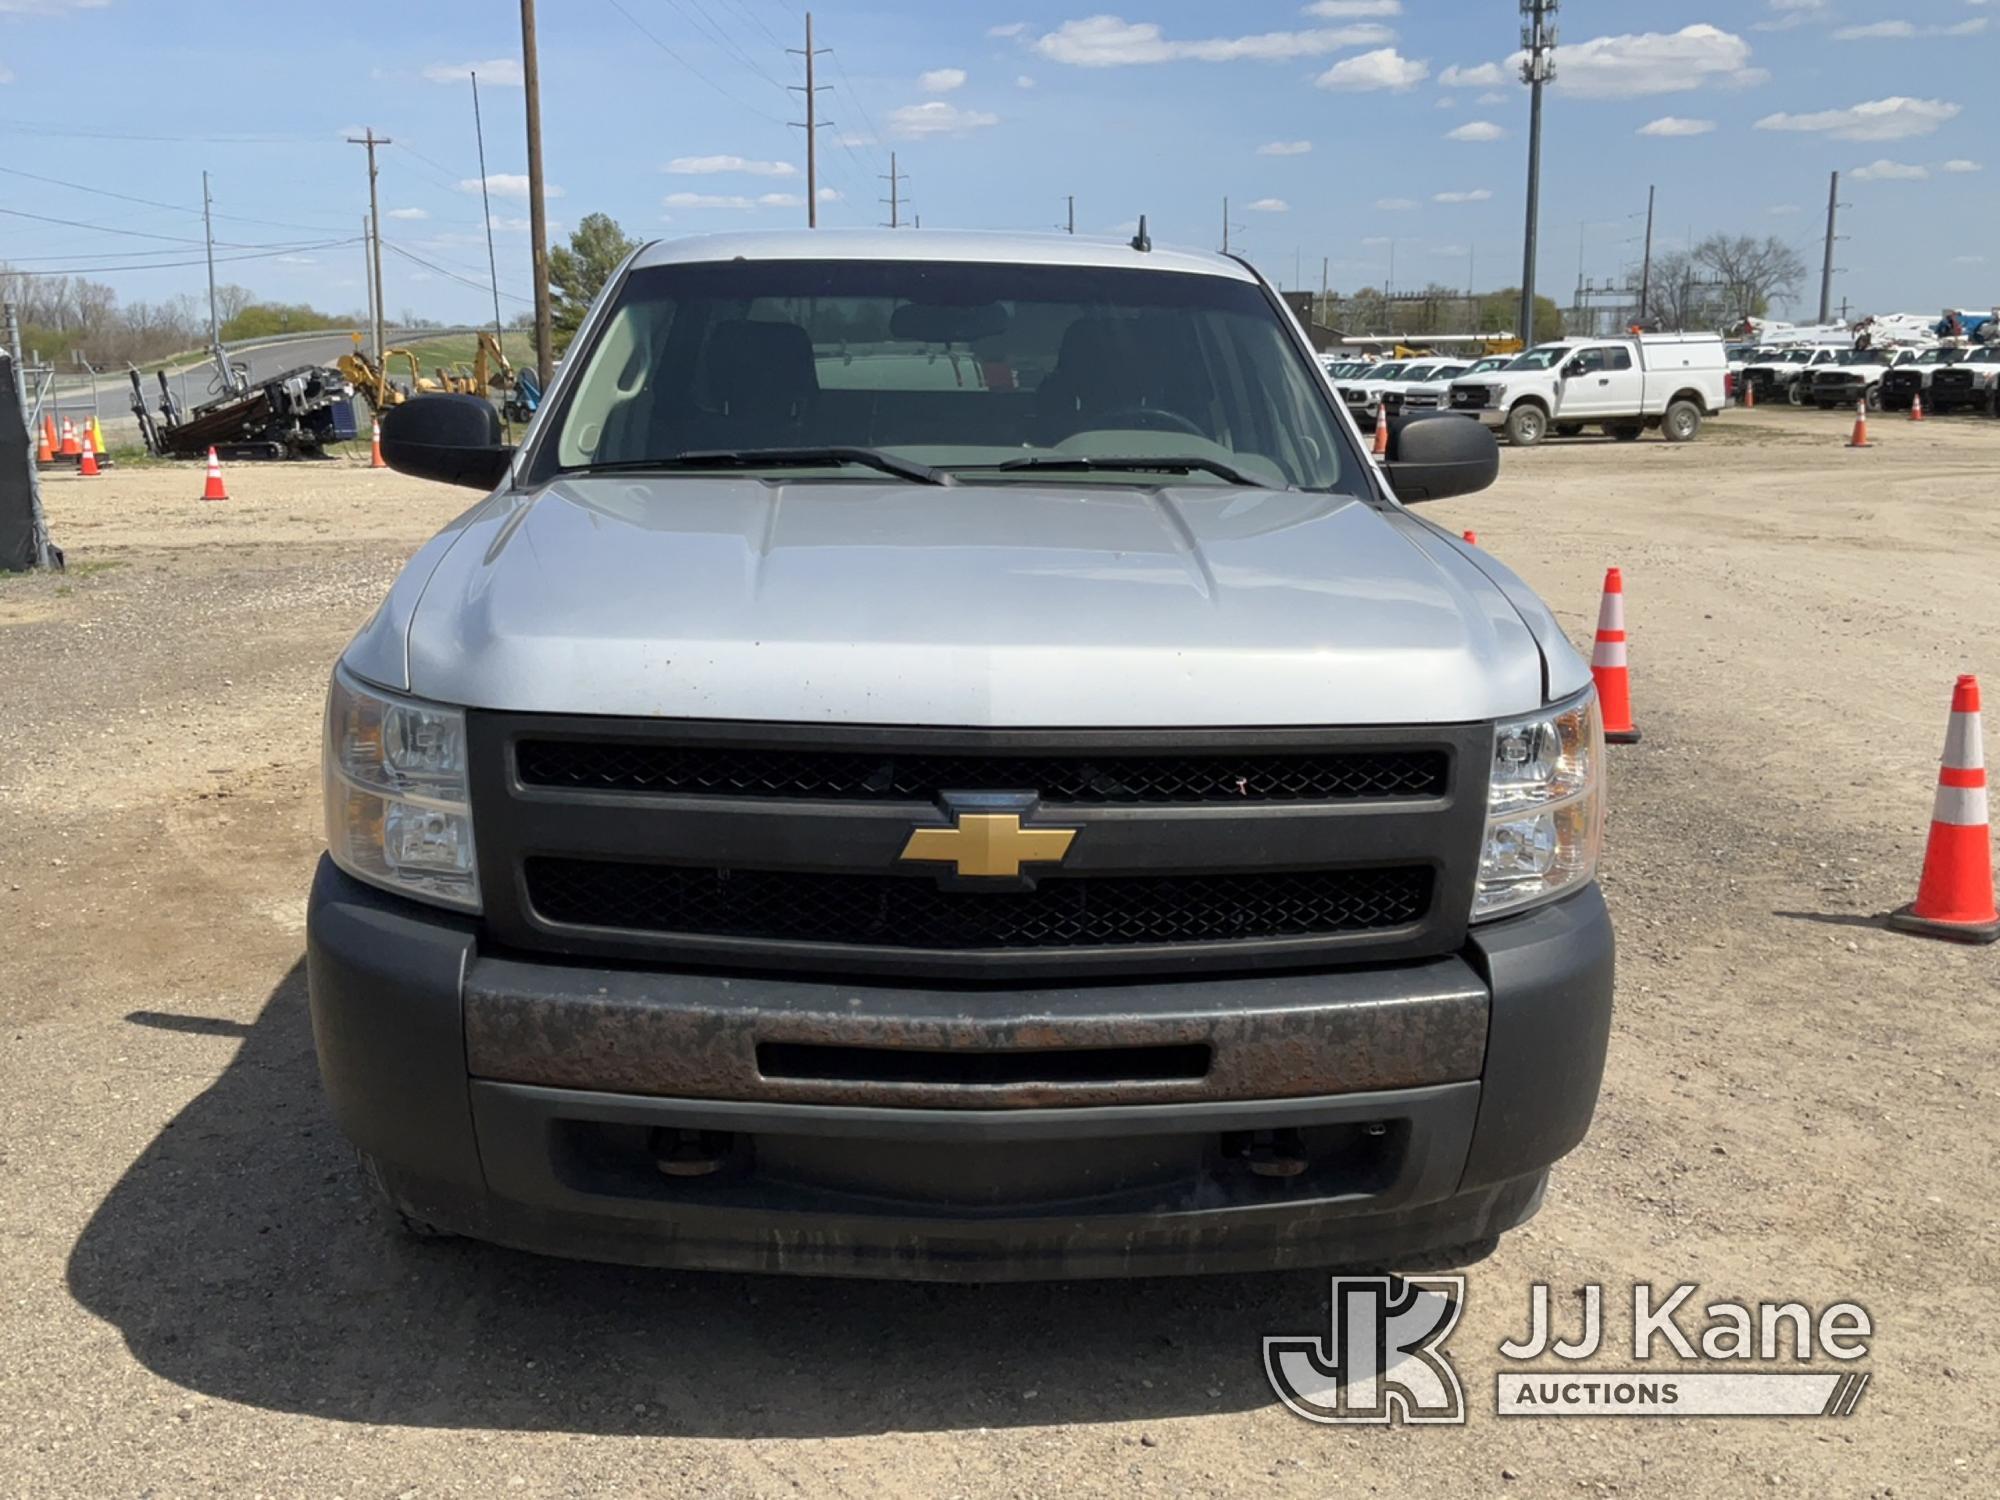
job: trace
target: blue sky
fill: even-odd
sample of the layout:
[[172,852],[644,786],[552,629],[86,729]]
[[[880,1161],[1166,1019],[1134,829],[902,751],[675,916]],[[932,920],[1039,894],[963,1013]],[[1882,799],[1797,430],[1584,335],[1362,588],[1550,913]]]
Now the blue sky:
[[[888,151],[895,149],[911,211],[927,226],[1058,228],[1073,192],[1079,233],[1120,232],[1143,210],[1158,241],[1216,246],[1228,196],[1233,242],[1278,281],[1318,284],[1323,256],[1336,290],[1383,282],[1393,250],[1397,286],[1515,283],[1520,265],[1527,98],[1507,59],[1519,43],[1515,0],[876,0],[815,3],[820,60],[822,225],[873,225],[886,217]],[[368,200],[362,152],[340,138],[367,125],[396,141],[381,154],[388,306],[455,320],[490,315],[467,65],[480,66],[505,312],[520,310],[528,291],[518,13],[514,0],[354,0],[336,7],[206,0],[0,0],[0,166],[98,189],[96,194],[0,174],[0,259],[31,269],[84,267],[132,301],[201,290],[202,267],[142,265],[199,258],[200,171],[212,172],[225,277],[274,297],[348,309],[362,302],[361,250],[355,239]],[[1564,0],[1557,82],[1546,108],[1540,289],[1566,301],[1579,272],[1602,281],[1637,261],[1648,183],[1658,186],[1657,247],[1718,231],[1778,234],[1805,253],[1815,299],[1828,171],[1845,172],[1836,292],[1861,313],[2000,302],[2000,0]],[[803,8],[792,0],[539,0],[550,215],[561,226],[601,209],[643,238],[804,222],[804,157],[797,95]]]

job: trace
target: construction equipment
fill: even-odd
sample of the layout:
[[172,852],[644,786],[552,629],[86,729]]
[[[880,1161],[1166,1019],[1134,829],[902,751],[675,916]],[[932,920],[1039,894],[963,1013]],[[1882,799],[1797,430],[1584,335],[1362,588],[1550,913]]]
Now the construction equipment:
[[240,389],[233,389],[184,413],[173,396],[164,370],[158,371],[159,397],[157,413],[148,409],[140,370],[131,367],[132,407],[147,451],[161,457],[202,457],[212,447],[231,459],[321,458],[327,446],[357,437],[352,401],[354,389],[340,370],[318,365],[299,366],[266,380],[253,382],[245,375]]
[[[423,375],[414,351],[401,347],[384,350],[379,365],[360,347],[360,335],[355,335],[356,348],[336,361],[340,372],[377,414],[401,403],[414,395],[437,393],[453,387]],[[397,362],[407,363],[409,374],[406,384],[391,380],[390,368]]]

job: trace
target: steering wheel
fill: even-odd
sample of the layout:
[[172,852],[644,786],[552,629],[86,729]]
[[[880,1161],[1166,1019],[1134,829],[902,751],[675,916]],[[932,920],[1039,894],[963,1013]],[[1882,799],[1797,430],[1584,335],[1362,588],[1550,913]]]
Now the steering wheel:
[[1199,437],[1207,436],[1198,425],[1186,416],[1161,408],[1132,406],[1090,416],[1088,425],[1078,431],[1124,428],[1134,430],[1169,431]]

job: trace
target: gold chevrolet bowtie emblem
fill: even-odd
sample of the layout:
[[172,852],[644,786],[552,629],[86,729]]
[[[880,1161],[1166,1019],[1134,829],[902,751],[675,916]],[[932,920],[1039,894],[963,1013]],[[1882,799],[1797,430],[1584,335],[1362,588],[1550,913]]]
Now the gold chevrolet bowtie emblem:
[[953,828],[924,828],[913,831],[899,859],[906,861],[933,861],[953,863],[958,875],[1019,878],[1023,863],[1062,861],[1078,830],[1047,828],[1022,829],[1018,814],[969,814],[961,814]]

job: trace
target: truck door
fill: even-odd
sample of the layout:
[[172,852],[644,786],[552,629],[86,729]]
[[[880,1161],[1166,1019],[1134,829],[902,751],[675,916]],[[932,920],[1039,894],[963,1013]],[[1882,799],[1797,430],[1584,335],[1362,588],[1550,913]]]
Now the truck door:
[[1638,414],[1643,381],[1627,347],[1619,345],[1589,346],[1566,361],[1558,415],[1565,420]]

